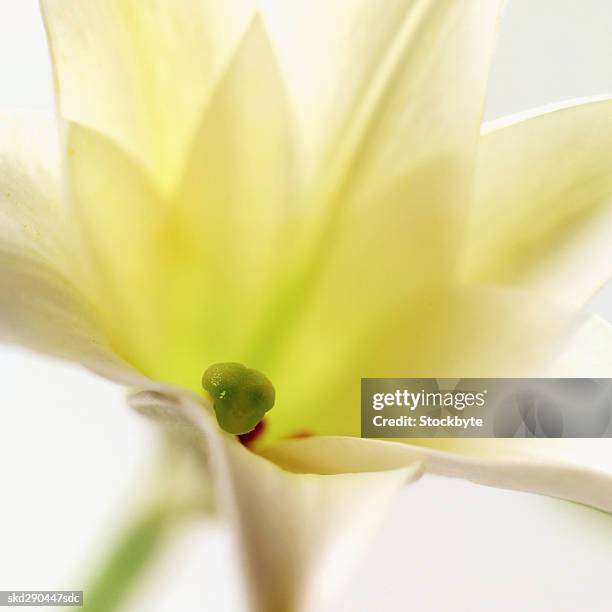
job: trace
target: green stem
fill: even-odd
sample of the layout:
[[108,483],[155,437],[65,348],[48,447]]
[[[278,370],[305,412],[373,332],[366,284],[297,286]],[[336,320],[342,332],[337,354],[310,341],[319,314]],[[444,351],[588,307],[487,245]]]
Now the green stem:
[[162,544],[169,526],[172,522],[172,513],[166,509],[157,508],[142,515],[129,526],[120,537],[103,564],[101,570],[93,583],[84,592],[84,604],[83,611],[88,612],[112,612],[118,610],[132,590],[134,585],[148,567],[149,563]]
[[[183,440],[163,435],[152,480],[147,487],[138,487],[145,496],[139,504],[141,509],[119,535],[113,547],[106,556],[88,588],[84,592],[83,612],[116,612],[122,609],[134,588],[147,570],[152,560],[166,542],[166,537],[179,520],[187,516],[210,512],[212,508],[210,494],[198,459],[194,465],[190,448]],[[74,610],[70,607],[66,612]]]

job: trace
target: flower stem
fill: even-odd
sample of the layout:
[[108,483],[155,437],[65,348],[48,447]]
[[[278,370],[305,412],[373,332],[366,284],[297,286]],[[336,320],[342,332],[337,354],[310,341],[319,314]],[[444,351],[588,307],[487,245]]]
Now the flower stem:
[[157,508],[138,517],[121,535],[102,566],[101,570],[90,586],[84,592],[84,612],[112,612],[118,610],[132,590],[135,584],[145,571],[156,552],[160,549],[172,520],[172,513],[164,508]]
[[113,546],[107,554],[89,586],[84,592],[83,612],[117,612],[125,609],[125,603],[149,567],[151,562],[165,544],[173,529],[183,518],[210,514],[213,510],[211,493],[205,470],[199,454],[183,438],[175,434],[161,436],[159,453],[155,457],[155,464],[150,483],[136,487],[140,500],[132,519],[120,532]]

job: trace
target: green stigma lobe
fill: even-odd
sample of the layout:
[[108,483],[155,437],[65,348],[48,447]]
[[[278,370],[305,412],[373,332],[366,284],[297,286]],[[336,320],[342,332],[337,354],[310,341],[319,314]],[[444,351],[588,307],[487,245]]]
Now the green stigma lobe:
[[258,371],[247,368],[243,364],[229,362],[213,364],[203,373],[202,386],[211,396],[213,400],[213,405],[219,426],[227,432],[238,435],[251,431],[263,418],[266,412],[273,407],[275,400],[275,391],[274,387],[267,377]]

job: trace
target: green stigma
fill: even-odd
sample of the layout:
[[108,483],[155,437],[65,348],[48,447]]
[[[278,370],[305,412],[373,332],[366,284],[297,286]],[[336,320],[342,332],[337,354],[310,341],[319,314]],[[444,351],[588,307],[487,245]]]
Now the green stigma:
[[268,411],[273,407],[275,400],[275,388],[267,377],[258,371],[247,368],[241,363],[216,363],[207,368],[203,375],[202,386],[213,397],[213,404],[219,426],[227,432],[238,435],[247,433],[254,429]]

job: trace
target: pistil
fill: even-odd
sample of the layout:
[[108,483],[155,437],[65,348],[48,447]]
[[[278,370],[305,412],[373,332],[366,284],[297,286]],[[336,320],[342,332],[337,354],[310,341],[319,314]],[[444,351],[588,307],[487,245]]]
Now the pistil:
[[273,407],[275,400],[275,391],[274,387],[268,378],[260,372],[248,368],[242,364],[229,362],[213,364],[203,373],[202,386],[212,396],[214,410],[220,427],[229,433],[240,435],[253,431],[264,417],[265,413]]

